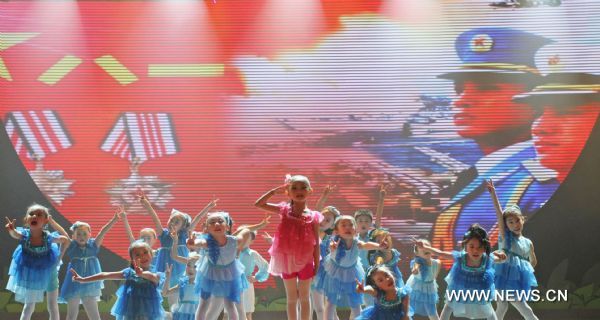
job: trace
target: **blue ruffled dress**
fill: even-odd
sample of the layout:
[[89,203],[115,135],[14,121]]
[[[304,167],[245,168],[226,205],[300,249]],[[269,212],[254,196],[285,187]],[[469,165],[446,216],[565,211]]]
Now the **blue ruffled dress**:
[[[316,290],[316,286],[317,282],[316,279],[318,279],[319,275],[324,273],[324,263],[327,256],[329,255],[330,251],[330,244],[333,237],[330,235],[326,234],[320,242],[320,262],[319,267],[317,271],[315,281],[312,281],[311,286],[311,290]],[[360,252],[361,252],[365,250],[361,250]]]
[[173,313],[173,320],[194,320],[196,311],[199,305],[199,297],[195,291],[193,283],[189,283],[189,276],[182,276],[179,281],[179,300],[177,305]]
[[[172,265],[172,272],[169,286],[171,287],[177,285],[178,279],[184,275],[186,267],[185,264],[175,261],[171,256],[171,249],[173,242],[168,229],[164,228],[159,238],[161,246],[157,251],[156,260],[154,267],[154,271],[159,272],[165,272],[167,264]],[[178,233],[177,251],[179,256],[184,257],[189,257],[189,250],[186,245],[188,235],[186,230],[180,230]]]
[[241,294],[249,285],[244,273],[244,268],[240,261],[236,259],[237,251],[237,241],[235,237],[227,235],[227,240],[224,246],[220,247],[217,242],[209,233],[203,236],[207,241],[208,247],[205,251],[206,256],[200,260],[197,270],[195,288],[197,294],[199,293],[202,299],[207,300],[212,296],[219,297],[223,297],[238,304],[241,300]]
[[162,304],[162,298],[160,290],[164,282],[165,277],[164,273],[158,272],[160,279],[158,284],[138,276],[133,268],[127,268],[122,271],[125,281],[116,292],[117,300],[111,309],[111,313],[118,320],[130,320],[134,319],[155,320],[160,320],[164,319],[165,313]]
[[411,270],[416,262],[419,264],[419,274],[412,274],[407,281],[407,286],[411,288],[410,299],[410,305],[416,315],[431,316],[437,315],[437,304],[439,300],[438,291],[438,285],[435,277],[440,269],[440,260],[431,259],[431,265],[428,265],[426,260],[420,257],[415,257],[410,264]]
[[[405,317],[404,306],[402,303],[402,299],[409,294],[410,288],[406,287],[398,288],[396,298],[392,301],[387,301],[384,295],[380,294],[377,296],[373,306],[368,307],[363,310],[356,320],[400,320]],[[409,312],[408,317],[412,320],[412,311],[409,306]]]
[[[89,239],[84,247],[80,247],[76,241],[71,240],[70,244],[66,251],[66,255],[71,258],[67,270],[74,269],[80,276],[85,277],[97,274],[102,272],[100,263],[97,257],[99,248],[96,244],[95,239]],[[103,285],[103,281],[98,281],[87,283],[81,283],[72,281],[71,272],[67,272],[61,288],[60,295],[58,301],[61,303],[67,303],[68,300],[75,298],[79,299],[89,297],[96,297],[96,300],[100,300],[101,292]]]
[[44,298],[44,292],[55,291],[58,287],[58,271],[60,251],[58,245],[53,242],[59,235],[56,233],[43,232],[43,241],[41,246],[32,246],[30,242],[30,229],[18,227],[16,230],[23,235],[17,247],[14,251],[9,269],[9,278],[6,289],[14,293],[16,301],[23,303],[33,303],[42,302]]
[[[507,256],[507,261],[494,265],[495,271],[495,282],[496,290],[518,290],[524,292],[530,291],[533,287],[537,287],[537,281],[534,274],[534,270],[529,260],[532,243],[529,239],[523,236],[518,237],[508,230],[507,231],[504,238],[499,244],[499,248],[503,250]],[[522,298],[527,297],[519,294]]]
[[[359,307],[363,302],[363,295],[356,292],[356,279],[362,282],[365,277],[365,273],[359,258],[358,238],[354,238],[350,248],[346,248],[345,241],[341,241],[336,251],[329,254],[325,259],[322,270],[317,274],[315,288],[318,291],[323,293],[331,304],[343,307]],[[340,238],[336,236],[333,241],[337,241]]]
[[[392,258],[388,261],[383,264],[388,267],[393,273],[395,277],[396,281],[396,286],[399,288],[403,287],[404,285],[402,274],[399,268],[398,264],[400,260],[401,253],[395,249],[391,249],[392,253]],[[378,257],[384,257],[382,251],[373,251],[369,256],[370,261],[370,265],[375,265],[376,261]]]
[[[445,279],[448,285],[447,287],[446,304],[452,308],[454,316],[459,317],[466,317],[471,319],[486,318],[490,317],[495,313],[491,303],[494,298],[495,287],[494,282],[494,270],[492,260],[487,254],[483,255],[480,267],[471,267],[467,266],[467,254],[463,251],[460,252],[452,251],[454,262],[450,271]],[[482,295],[485,293],[489,299],[469,300],[460,295]],[[449,299],[450,295],[452,299]]]

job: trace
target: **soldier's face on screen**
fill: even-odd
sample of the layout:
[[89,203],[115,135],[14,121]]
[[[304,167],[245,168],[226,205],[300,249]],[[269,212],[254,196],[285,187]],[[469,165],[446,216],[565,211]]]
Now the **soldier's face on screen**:
[[542,165],[557,172],[559,181],[563,181],[576,161],[584,147],[592,130],[600,112],[600,102],[596,101],[592,101],[577,106],[555,105],[548,104],[544,106],[542,116],[535,121],[532,128],[533,141],[537,155]]
[[529,128],[535,117],[535,112],[534,108],[526,104],[513,102],[513,97],[526,91],[526,85],[522,83],[495,82],[490,80],[474,79],[455,80],[455,89],[457,96],[454,101],[453,108],[454,112],[454,122],[457,127],[458,134],[466,138],[475,138],[506,132],[525,127]]

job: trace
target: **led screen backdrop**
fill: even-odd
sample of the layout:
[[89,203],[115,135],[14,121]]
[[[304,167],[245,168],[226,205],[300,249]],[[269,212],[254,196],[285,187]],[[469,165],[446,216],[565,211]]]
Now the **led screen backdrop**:
[[[483,186],[484,179],[494,178],[502,205],[517,203],[529,218],[545,205],[569,173],[589,137],[600,109],[596,100],[576,109],[544,108],[553,103],[516,99],[544,84],[543,75],[574,72],[589,74],[590,81],[568,87],[599,92],[600,4],[596,1],[551,1],[532,7],[490,6],[487,1],[455,1],[219,0],[215,1],[81,2],[0,2],[0,116],[15,152],[35,183],[68,226],[77,220],[89,222],[95,232],[111,218],[117,205],[126,206],[134,232],[154,224],[136,200],[136,192],[143,188],[165,225],[172,208],[194,215],[215,197],[219,199],[217,208],[231,213],[237,225],[258,222],[264,216],[252,204],[263,193],[283,183],[285,173],[304,174],[310,178],[315,192],[308,201],[313,207],[326,185],[336,186],[327,203],[349,214],[362,207],[374,210],[381,185],[387,186],[383,221],[405,256],[403,270],[408,271],[411,236],[424,237],[446,250],[453,249],[471,223],[478,222],[493,233],[496,229],[492,203]],[[126,260],[128,243],[122,225],[117,223],[104,241],[104,247]],[[267,244],[259,237],[254,246],[267,258]],[[273,232],[279,219],[275,217],[265,231]],[[272,279],[264,287],[274,287]]]

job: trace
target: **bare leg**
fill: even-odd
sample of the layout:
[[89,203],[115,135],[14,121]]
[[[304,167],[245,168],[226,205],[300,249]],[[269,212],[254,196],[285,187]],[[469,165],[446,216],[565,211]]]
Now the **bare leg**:
[[298,294],[299,292],[298,298],[300,305],[300,320],[310,320],[312,314],[310,300],[310,289],[312,278],[307,280],[298,280]]
[[283,279],[284,284],[286,293],[287,303],[287,312],[288,320],[297,320],[297,316],[298,312],[297,308],[298,298],[298,286],[296,277],[291,279]]
[[317,318],[317,320],[324,320],[325,305],[325,299],[323,295],[319,292],[315,290],[311,290],[311,293],[310,291],[312,306],[313,308]]
[[35,309],[35,303],[25,303],[21,315],[20,320],[30,320],[33,313]]

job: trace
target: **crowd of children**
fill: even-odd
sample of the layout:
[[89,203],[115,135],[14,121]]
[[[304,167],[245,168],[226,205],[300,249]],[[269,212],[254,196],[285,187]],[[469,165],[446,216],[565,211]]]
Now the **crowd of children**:
[[[270,274],[282,278],[287,300],[287,319],[310,319],[314,310],[318,319],[338,319],[336,307],[350,307],[350,319],[410,319],[415,315],[436,319],[449,319],[451,315],[470,318],[503,319],[509,302],[496,300],[496,311],[492,305],[495,290],[530,290],[537,285],[533,270],[536,260],[531,241],[522,235],[524,218],[517,206],[500,207],[492,180],[487,183],[498,220],[499,248],[494,252],[487,232],[476,223],[465,232],[460,251],[446,252],[433,248],[426,239],[414,239],[414,258],[410,263],[410,275],[405,283],[399,267],[401,253],[393,248],[391,234],[380,226],[386,188],[382,186],[375,216],[368,210],[357,210],[353,216],[343,214],[333,206],[323,206],[334,186],[327,186],[314,211],[308,208],[307,200],[313,190],[307,177],[287,175],[284,185],[266,192],[254,205],[268,213],[260,223],[232,230],[233,221],[228,213],[214,210],[218,200],[213,200],[193,219],[187,214],[173,209],[165,228],[145,195],[140,192],[139,199],[154,221],[155,227],[142,229],[136,241],[123,208],[121,207],[93,239],[90,224],[76,220],[70,228],[71,236],[54,221],[45,207],[35,204],[27,209],[23,227],[16,227],[16,220],[7,219],[6,229],[19,243],[13,254],[7,287],[24,306],[20,319],[30,319],[36,303],[43,302],[45,292],[51,320],[59,319],[58,303],[67,303],[67,319],[77,319],[80,303],[90,319],[100,319],[97,303],[102,293],[104,280],[123,280],[110,314],[119,319],[217,319],[224,310],[229,320],[246,319],[251,320],[255,302],[253,283],[265,281]],[[104,272],[97,255],[107,233],[117,221],[122,221],[128,234],[130,266],[120,271]],[[268,261],[250,247],[258,230],[269,224],[270,214],[279,214],[280,221],[273,237],[265,237],[271,244]],[[446,278],[445,304],[438,316],[439,295],[437,277],[443,265],[432,256],[454,259]],[[510,301],[526,319],[537,319],[526,301]],[[59,289],[58,273],[64,253],[69,259],[68,272]],[[487,298],[474,299],[448,293],[467,293],[475,291],[488,292]],[[270,204],[269,199],[278,194],[287,195],[288,201]],[[196,232],[196,226],[206,216],[202,232]],[[163,296],[167,298],[169,310],[163,310]],[[157,239],[161,245],[157,250],[152,249]],[[57,231],[48,232],[47,224]]]

